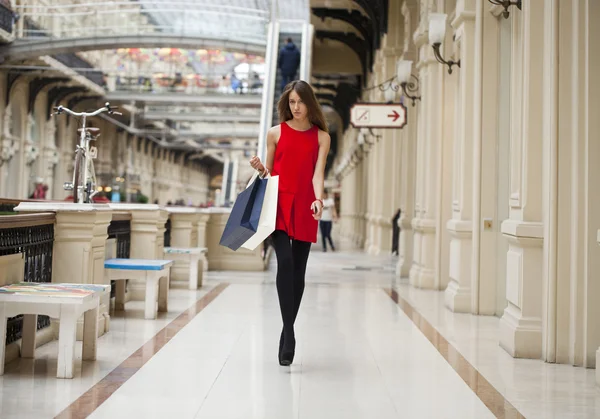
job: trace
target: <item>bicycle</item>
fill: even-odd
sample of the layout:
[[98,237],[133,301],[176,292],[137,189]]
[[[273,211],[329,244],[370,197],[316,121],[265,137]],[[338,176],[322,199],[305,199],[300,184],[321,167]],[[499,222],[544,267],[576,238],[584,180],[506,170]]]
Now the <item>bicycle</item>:
[[109,102],[105,102],[105,106],[93,112],[75,112],[63,106],[54,107],[54,112],[52,116],[59,115],[64,112],[75,117],[82,117],[82,128],[77,129],[80,134],[80,141],[75,151],[75,157],[73,178],[73,182],[65,182],[63,186],[64,190],[73,191],[73,199],[74,203],[91,203],[93,198],[98,192],[96,189],[96,178],[93,161],[97,156],[97,147],[90,147],[90,142],[99,139],[99,128],[91,127],[86,127],[86,118],[96,116],[103,112],[118,115],[122,115],[121,113],[114,110],[115,108],[110,106]]

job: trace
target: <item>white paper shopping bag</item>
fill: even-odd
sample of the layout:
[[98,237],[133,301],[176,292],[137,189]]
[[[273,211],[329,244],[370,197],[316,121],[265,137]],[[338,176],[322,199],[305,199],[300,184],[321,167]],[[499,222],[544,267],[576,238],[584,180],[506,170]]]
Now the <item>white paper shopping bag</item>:
[[275,228],[277,211],[278,195],[279,176],[268,177],[268,181],[257,231],[254,235],[245,242],[241,247],[251,250],[256,249],[268,236],[274,232]]

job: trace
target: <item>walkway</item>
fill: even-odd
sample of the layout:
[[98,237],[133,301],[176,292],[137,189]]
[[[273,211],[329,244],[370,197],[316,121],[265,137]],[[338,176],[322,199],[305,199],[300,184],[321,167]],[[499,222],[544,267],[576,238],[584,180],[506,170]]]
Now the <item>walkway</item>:
[[169,307],[176,311],[153,321],[144,321],[140,302],[127,303],[128,312],[113,314],[110,333],[100,339],[97,363],[76,364],[75,380],[58,380],[53,377],[56,366],[56,342],[41,348],[36,362],[21,360],[8,365],[6,376],[0,378],[0,418],[18,418],[75,417],[108,418],[307,418],[378,418],[466,418],[521,417],[517,410],[527,418],[591,418],[600,416],[600,395],[594,385],[594,371],[527,360],[514,360],[497,346],[497,319],[452,314],[442,307],[443,293],[414,290],[394,278],[392,258],[346,252],[322,254],[315,248],[309,260],[309,279],[297,326],[298,347],[294,364],[288,369],[277,364],[277,346],[281,324],[273,271],[265,273],[211,273],[202,291],[171,290]]

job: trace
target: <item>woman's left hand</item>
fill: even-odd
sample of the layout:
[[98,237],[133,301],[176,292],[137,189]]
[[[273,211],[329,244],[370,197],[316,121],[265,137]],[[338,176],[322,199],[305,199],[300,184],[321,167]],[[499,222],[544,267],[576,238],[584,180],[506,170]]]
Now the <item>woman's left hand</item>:
[[313,214],[313,218],[316,220],[320,220],[322,215],[323,207],[323,206],[321,202],[322,201],[316,200],[311,204],[311,210]]

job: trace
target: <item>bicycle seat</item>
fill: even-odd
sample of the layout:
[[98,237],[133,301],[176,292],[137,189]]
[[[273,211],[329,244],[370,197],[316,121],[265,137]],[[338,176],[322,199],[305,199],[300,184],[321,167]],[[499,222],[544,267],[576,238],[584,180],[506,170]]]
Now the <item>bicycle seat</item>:
[[[86,132],[93,133],[98,133],[100,130],[100,128],[94,127],[89,127],[85,128]],[[80,132],[84,129],[82,128],[80,128],[76,131]]]

